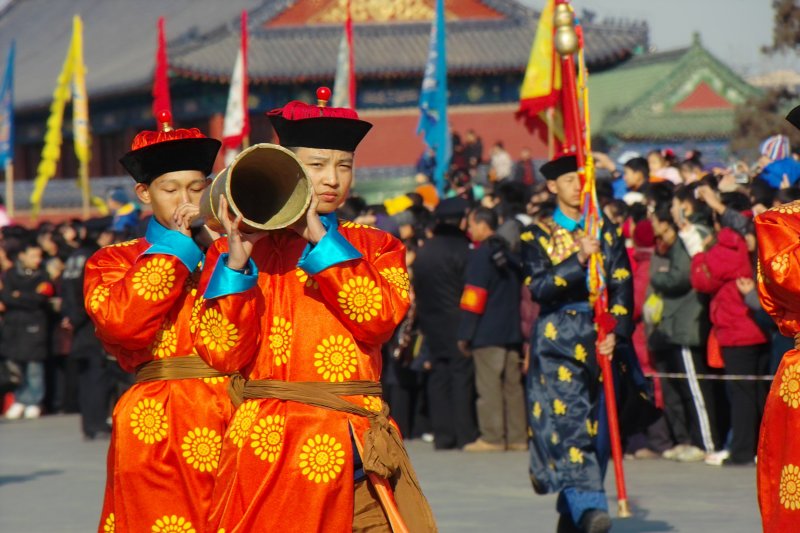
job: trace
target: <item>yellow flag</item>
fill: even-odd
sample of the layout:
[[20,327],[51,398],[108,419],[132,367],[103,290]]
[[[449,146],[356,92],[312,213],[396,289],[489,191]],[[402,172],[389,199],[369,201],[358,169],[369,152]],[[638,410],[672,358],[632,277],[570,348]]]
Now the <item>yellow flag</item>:
[[562,85],[560,61],[554,47],[554,20],[555,0],[548,0],[540,16],[529,59],[520,93],[520,106],[516,117],[522,118],[530,131],[538,130],[541,134],[548,131],[558,139],[563,139],[560,111],[548,120],[545,112],[552,107],[558,111]]
[[57,84],[53,94],[53,100],[50,107],[50,115],[47,121],[47,128],[41,160],[38,167],[33,189],[30,199],[32,206],[32,213],[34,217],[40,212],[42,196],[45,188],[50,179],[55,173],[57,163],[60,157],[63,138],[62,131],[64,110],[71,95],[70,84],[73,80],[76,50],[76,32],[80,27],[80,22],[76,24],[74,19],[73,24],[73,33],[62,70],[58,77]]

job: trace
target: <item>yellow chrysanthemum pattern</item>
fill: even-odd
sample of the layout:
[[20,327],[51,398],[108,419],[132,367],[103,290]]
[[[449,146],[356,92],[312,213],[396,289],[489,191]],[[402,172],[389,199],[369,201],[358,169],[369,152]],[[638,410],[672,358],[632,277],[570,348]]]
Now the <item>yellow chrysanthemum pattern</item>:
[[320,288],[318,282],[309,276],[307,272],[299,268],[297,268],[295,272],[299,282],[308,288],[316,289]]
[[168,260],[163,257],[156,257],[147,261],[134,275],[132,279],[132,286],[138,296],[142,297],[147,301],[158,301],[164,299],[175,286],[176,275],[174,267]]
[[291,346],[293,334],[293,328],[291,323],[284,318],[275,316],[273,319],[273,323],[270,329],[269,340],[270,349],[274,355],[274,362],[276,366],[284,365],[288,363],[291,353]]
[[151,354],[156,358],[160,359],[177,354],[177,346],[178,342],[176,326],[174,322],[165,322],[160,329],[156,332],[155,340],[151,347]]
[[196,332],[200,322],[200,312],[203,304],[205,300],[202,295],[196,298],[193,304],[191,313],[190,322],[190,332],[194,334]]
[[567,409],[566,405],[563,401],[559,399],[555,399],[553,402],[553,410],[555,414],[561,416],[566,415]]
[[628,309],[624,306],[620,304],[614,304],[610,311],[612,315],[619,316],[625,316],[629,313]]
[[151,529],[151,533],[196,533],[196,532],[191,523],[186,518],[175,515],[165,516],[156,520]]
[[159,442],[166,438],[168,425],[166,415],[163,404],[151,398],[145,398],[139,402],[132,410],[130,424],[133,429],[133,433],[141,440],[148,444]]
[[218,376],[220,377],[199,378],[204,382],[211,385],[215,385],[221,383],[225,381],[224,377]]
[[240,449],[243,445],[246,438],[250,435],[258,413],[259,407],[257,402],[253,400],[243,402],[236,411],[229,427],[227,435]]
[[338,294],[338,303],[350,320],[360,323],[368,321],[377,316],[382,307],[382,295],[380,289],[373,280],[362,276],[357,276],[348,280],[343,284],[342,289]]
[[619,280],[621,281],[629,278],[631,274],[629,270],[626,268],[619,268],[614,271],[612,276],[614,280]]
[[408,298],[410,287],[410,282],[408,272],[399,267],[391,267],[382,270],[380,273],[386,280],[398,290],[402,298]]
[[800,467],[792,464],[788,464],[782,468],[779,490],[779,494],[780,502],[785,508],[793,511],[800,509]]
[[558,369],[558,377],[559,381],[568,382],[572,382],[572,373],[569,369],[562,365]]
[[331,382],[341,382],[352,377],[356,370],[356,350],[355,343],[349,338],[342,335],[335,336],[331,335],[328,339],[323,339],[317,347],[314,356],[314,365],[323,378]]
[[580,344],[576,344],[574,352],[575,359],[581,362],[586,362],[588,355],[587,350]]
[[784,275],[788,271],[789,265],[789,254],[783,254],[774,258],[771,263],[771,267],[774,272],[780,274]]
[[586,419],[586,425],[587,433],[588,433],[590,437],[595,437],[598,433],[598,420],[592,421],[590,419]]
[[796,409],[800,406],[800,364],[788,365],[783,372],[778,392],[785,403],[790,407]]
[[259,420],[257,424],[253,427],[253,431],[250,436],[251,440],[250,444],[256,456],[262,460],[273,464],[277,459],[282,448],[285,423],[285,419],[279,415],[269,415]]
[[382,412],[383,403],[381,398],[376,396],[366,396],[363,400],[365,409],[376,412]]
[[115,533],[116,528],[115,525],[115,517],[114,513],[110,513],[106,518],[103,525],[103,533]]
[[569,455],[569,459],[571,463],[578,463],[583,464],[584,460],[584,456],[583,452],[579,449],[575,447],[570,447],[569,452],[568,450]]
[[126,247],[131,246],[137,244],[138,240],[139,239],[131,239],[133,240],[124,241],[124,242],[116,243],[106,246],[108,247]]
[[547,322],[546,326],[545,324],[544,335],[545,337],[551,340],[556,340],[558,332],[555,326],[552,322]]
[[200,337],[203,343],[208,346],[210,350],[221,350],[227,352],[235,345],[238,338],[238,331],[236,327],[217,310],[212,308],[205,311],[200,321],[199,327]]
[[216,471],[219,465],[219,459],[222,447],[222,437],[213,430],[206,427],[201,428],[197,427],[184,436],[181,448],[183,450],[182,454],[188,464],[201,472],[209,472]]
[[110,288],[103,286],[97,286],[92,292],[89,304],[91,311],[96,312],[99,308],[102,303],[106,301],[109,296],[110,292]]
[[315,483],[327,483],[336,478],[341,471],[344,464],[345,452],[341,443],[337,442],[335,438],[325,434],[317,434],[302,446],[302,451],[299,456],[300,461],[298,465],[303,475]]
[[536,401],[538,402],[535,402],[532,409],[532,413],[534,417],[534,418],[538,420],[541,416],[542,412],[542,408],[540,402]]

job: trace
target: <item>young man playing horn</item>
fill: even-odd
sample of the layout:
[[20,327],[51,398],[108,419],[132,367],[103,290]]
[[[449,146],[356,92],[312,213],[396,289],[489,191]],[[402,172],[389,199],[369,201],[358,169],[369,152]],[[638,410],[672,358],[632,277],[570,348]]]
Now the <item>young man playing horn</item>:
[[135,188],[139,200],[154,210],[145,237],[101,248],[86,263],[84,293],[86,309],[95,325],[98,337],[124,370],[136,372],[136,383],[121,398],[114,409],[104,506],[98,532],[191,531],[204,533],[224,431],[232,413],[223,374],[210,368],[195,354],[190,330],[203,253],[190,236],[190,222],[199,215],[199,200],[221,143],[205,137],[196,129],[171,129],[168,114],[161,116],[162,130],[139,132],[121,163],[137,182]]
[[309,210],[290,228],[256,235],[239,232],[240,218],[231,221],[225,199],[220,198],[220,217],[228,236],[211,247],[200,284],[204,297],[195,339],[199,355],[221,372],[240,372],[244,380],[233,390],[243,397],[224,439],[220,471],[210,521],[211,529],[229,532],[294,531],[435,531],[434,521],[411,468],[400,437],[380,396],[381,344],[389,339],[409,307],[409,284],[403,244],[382,230],[336,220],[335,209],[345,201],[353,178],[354,150],[370,128],[353,110],[318,107],[295,101],[268,114],[283,146],[292,147],[310,176],[314,192]]

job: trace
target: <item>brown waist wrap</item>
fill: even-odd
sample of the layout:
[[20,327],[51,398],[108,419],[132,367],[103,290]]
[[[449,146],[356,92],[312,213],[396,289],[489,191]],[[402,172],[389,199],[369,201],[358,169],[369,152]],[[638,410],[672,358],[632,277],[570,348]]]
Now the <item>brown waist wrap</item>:
[[800,350],[800,333],[796,333],[794,337],[794,346],[796,350]]
[[224,377],[228,375],[214,369],[209,366],[197,355],[189,355],[187,356],[174,357],[150,361],[139,366],[136,370],[136,375],[135,382],[139,383],[166,380],[172,380],[196,378],[203,378]]
[[233,402],[237,407],[244,399],[269,398],[295,402],[367,418],[371,424],[364,435],[362,459],[364,471],[391,481],[399,513],[411,533],[437,531],[433,514],[422,491],[398,430],[389,422],[389,407],[384,401],[381,412],[371,411],[345,400],[341,396],[356,396],[361,395],[382,396],[381,383],[369,381],[353,381],[341,383],[313,382],[291,382],[272,380],[247,380],[236,374],[229,383],[229,392]]

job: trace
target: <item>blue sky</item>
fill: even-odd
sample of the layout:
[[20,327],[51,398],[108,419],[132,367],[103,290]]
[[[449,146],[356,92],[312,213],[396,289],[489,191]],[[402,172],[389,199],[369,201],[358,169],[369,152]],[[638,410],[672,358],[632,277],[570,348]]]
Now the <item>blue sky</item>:
[[[704,45],[716,56],[741,74],[750,75],[781,69],[791,69],[800,70],[800,58],[795,54],[785,57],[767,58],[760,53],[760,47],[771,43],[773,13],[770,0],[573,0],[572,3],[578,13],[585,9],[594,11],[599,19],[608,18],[643,20],[649,23],[651,44],[657,51],[689,46],[694,32],[699,32]],[[545,0],[519,0],[540,10],[545,4]]]

